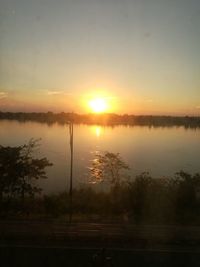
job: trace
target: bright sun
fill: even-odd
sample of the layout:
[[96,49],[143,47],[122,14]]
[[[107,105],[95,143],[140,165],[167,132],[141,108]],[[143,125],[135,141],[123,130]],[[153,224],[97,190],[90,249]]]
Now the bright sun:
[[91,108],[92,112],[97,113],[101,113],[105,112],[108,108],[107,102],[106,99],[102,98],[95,98],[89,101],[89,107]]

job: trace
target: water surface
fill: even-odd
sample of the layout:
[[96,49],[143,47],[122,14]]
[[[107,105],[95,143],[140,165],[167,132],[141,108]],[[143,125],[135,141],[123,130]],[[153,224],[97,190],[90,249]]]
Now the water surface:
[[[115,153],[119,152],[124,161],[128,163],[131,169],[131,175],[133,176],[142,172],[147,171],[154,177],[172,176],[176,172],[180,170],[187,171],[191,173],[200,172],[200,162],[199,158],[200,144],[200,129],[186,129],[183,127],[173,127],[169,128],[165,127],[151,128],[144,126],[125,126],[107,127],[91,125],[92,126],[82,125],[74,125],[74,184],[77,186],[88,182],[88,168],[91,164],[91,160],[94,158],[96,153],[103,151],[107,151]],[[31,122],[24,122],[2,120],[0,123],[0,144],[6,146],[14,146],[21,145],[27,142],[32,138],[42,138],[40,152],[37,152],[37,156],[45,156],[55,165],[47,170],[48,179],[41,182],[44,192],[55,192],[62,191],[68,188],[69,182],[69,162],[70,158],[69,149],[69,131],[67,125],[54,124],[50,126],[46,124]]]

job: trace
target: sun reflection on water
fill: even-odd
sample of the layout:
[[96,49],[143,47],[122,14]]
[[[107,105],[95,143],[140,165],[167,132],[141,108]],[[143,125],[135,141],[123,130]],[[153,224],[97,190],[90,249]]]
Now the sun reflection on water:
[[102,130],[100,126],[96,126],[95,129],[95,133],[98,138],[101,136]]
[[95,138],[100,138],[101,137],[103,132],[101,131],[103,130],[102,126],[91,126],[91,133],[97,137]]

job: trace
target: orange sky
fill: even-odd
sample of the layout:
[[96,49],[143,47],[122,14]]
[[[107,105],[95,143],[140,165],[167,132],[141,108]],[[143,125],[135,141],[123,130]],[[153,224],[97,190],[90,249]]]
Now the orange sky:
[[193,0],[188,1],[126,0],[121,1],[115,0],[100,1],[96,0],[62,0],[42,2],[38,0],[31,1],[19,0],[9,0],[0,2],[1,18],[0,34],[1,38],[0,57],[0,111],[46,111],[50,110],[55,112],[72,111],[79,113],[85,113],[90,111],[88,101],[95,97],[104,97],[108,103],[108,111],[118,113],[145,114],[196,115],[200,115],[200,55],[199,51],[200,37],[200,19],[199,14],[200,2]]

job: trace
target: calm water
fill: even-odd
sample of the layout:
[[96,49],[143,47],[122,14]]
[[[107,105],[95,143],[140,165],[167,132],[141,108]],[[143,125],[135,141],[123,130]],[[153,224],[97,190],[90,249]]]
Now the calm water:
[[[74,130],[74,180],[76,185],[87,183],[88,171],[87,167],[90,166],[92,160],[98,151],[107,151],[116,153],[119,152],[121,156],[130,166],[132,175],[138,174],[144,171],[148,171],[153,177],[169,176],[182,169],[191,173],[200,172],[200,160],[199,156],[200,150],[200,130],[186,129],[182,127],[164,128],[153,128],[137,126],[133,127],[118,126],[113,128],[97,126],[75,125]],[[50,126],[43,124],[32,122],[21,123],[16,121],[10,121],[4,120],[0,122],[0,144],[6,146],[12,146],[21,145],[29,141],[30,138],[42,138],[40,152],[38,152],[39,156],[45,156],[55,165],[48,169],[48,179],[40,182],[45,192],[52,192],[63,191],[68,187],[69,169],[69,132],[68,127],[56,124]]]

